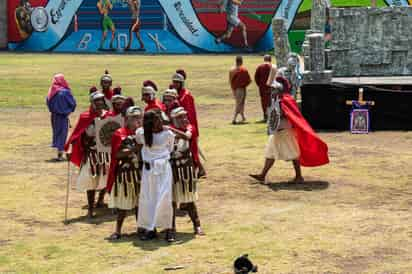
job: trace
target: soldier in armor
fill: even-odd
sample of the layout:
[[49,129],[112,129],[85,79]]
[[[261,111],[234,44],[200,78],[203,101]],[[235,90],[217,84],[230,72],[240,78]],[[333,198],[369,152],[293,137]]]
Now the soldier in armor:
[[121,94],[121,88],[119,87],[113,88],[114,94],[111,100],[112,105],[113,109],[110,111],[110,115],[113,116],[119,115],[123,115],[125,113],[122,113],[124,109],[124,105],[127,99],[128,98],[122,95]]
[[156,89],[151,85],[145,85],[145,83],[144,83],[141,91],[142,93],[142,100],[146,105],[144,109],[144,113],[151,110],[158,109],[162,111],[165,111],[165,107],[162,102],[158,99],[156,97]]
[[106,107],[103,93],[95,92],[90,95],[91,106],[89,110],[81,114],[78,122],[71,136],[65,146],[66,153],[72,145],[70,158],[71,162],[81,168],[76,185],[79,192],[87,192],[88,208],[88,217],[92,219],[95,199],[95,191],[100,189],[98,201],[96,205],[97,208],[104,207],[104,199],[107,177],[107,173],[110,161],[110,155],[107,153],[98,153],[96,146],[96,140],[95,119],[103,119],[107,117],[108,113],[105,109]]
[[[179,103],[187,112],[187,116],[191,125],[195,128],[195,132],[196,132],[194,137],[199,141],[200,133],[198,123],[196,108],[194,97],[190,91],[185,87],[186,77],[187,76],[185,70],[179,69],[177,73],[172,76],[172,83],[171,87],[177,90],[178,96],[177,98]],[[195,165],[199,170],[198,174],[199,178],[206,177],[206,171],[200,159],[199,154],[199,143],[193,145],[193,156]]]
[[280,77],[277,77],[271,86],[272,90],[271,103],[268,120],[268,129],[269,139],[266,147],[265,156],[265,164],[261,174],[251,175],[250,176],[260,181],[264,181],[268,172],[275,162],[275,160],[279,160],[292,161],[295,169],[296,176],[293,182],[303,182],[304,180],[301,174],[301,170],[299,160],[299,147],[296,139],[294,130],[291,124],[285,116],[280,106],[282,97],[281,98],[281,93],[290,93],[290,83],[285,79],[284,83],[280,83]]
[[261,182],[264,182],[269,171],[274,164],[276,160],[292,161],[296,175],[292,182],[297,183],[303,183],[304,179],[301,173],[301,166],[312,167],[324,165],[329,163],[328,152],[328,147],[316,134],[301,114],[294,99],[290,94],[290,85],[288,79],[279,75],[271,85],[272,89],[272,101],[268,117],[268,127],[269,139],[266,146],[265,157],[265,164],[260,174],[250,174],[251,177]]
[[295,53],[290,53],[288,57],[287,63],[287,67],[282,67],[277,70],[272,68],[269,78],[270,83],[273,83],[274,79],[278,76],[281,76],[286,78],[289,82],[291,86],[290,94],[293,96],[296,101],[297,99],[297,94],[300,89],[301,84],[303,77],[303,76],[300,70],[300,61],[298,55]]
[[162,102],[164,105],[166,109],[165,113],[168,117],[170,121],[171,117],[170,116],[172,111],[173,110],[177,108],[180,107],[180,104],[177,98],[178,98],[178,94],[176,89],[168,89],[164,91],[162,98]]
[[[198,198],[197,185],[198,179],[196,167],[193,160],[192,150],[191,148],[193,143],[197,142],[195,136],[195,129],[189,122],[186,112],[183,107],[179,107],[171,111],[171,116],[172,122],[171,131],[176,134],[174,149],[172,154],[171,163],[173,174],[174,183],[173,186],[173,196],[174,210],[178,207],[184,210],[187,210],[194,227],[194,233],[197,235],[204,235],[204,232],[202,231],[198,212],[196,202]],[[175,230],[175,215],[174,213],[173,225]]]
[[127,109],[125,116],[125,120],[126,126],[117,130],[114,134],[112,138],[111,162],[107,185],[107,190],[110,194],[109,208],[117,209],[117,218],[116,229],[110,238],[114,240],[120,239],[122,225],[128,211],[135,210],[137,220],[137,214],[138,200],[140,191],[141,169],[141,161],[135,136],[136,130],[142,126],[143,111],[140,107],[132,106]]

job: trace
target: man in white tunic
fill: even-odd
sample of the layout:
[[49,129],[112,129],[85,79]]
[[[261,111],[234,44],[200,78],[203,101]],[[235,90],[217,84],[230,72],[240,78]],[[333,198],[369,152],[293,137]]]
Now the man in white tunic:
[[141,240],[149,240],[156,237],[155,227],[159,227],[167,230],[166,237],[166,241],[173,241],[174,237],[172,227],[173,216],[172,199],[172,185],[173,177],[170,162],[170,155],[173,150],[175,135],[169,130],[163,127],[162,121],[159,111],[152,110],[144,113],[143,128],[136,130],[136,137],[137,143],[142,145],[141,153],[143,165],[140,196],[139,200],[138,227],[146,229],[145,233],[141,235]]

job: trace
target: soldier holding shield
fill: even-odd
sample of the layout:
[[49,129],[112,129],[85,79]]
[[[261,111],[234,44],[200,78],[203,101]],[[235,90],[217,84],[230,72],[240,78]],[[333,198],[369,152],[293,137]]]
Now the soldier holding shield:
[[109,207],[117,209],[117,217],[116,230],[111,236],[112,240],[120,239],[122,225],[128,211],[135,210],[137,219],[137,209],[140,190],[140,183],[141,177],[140,166],[141,158],[135,138],[135,131],[142,126],[143,110],[136,106],[132,106],[127,109],[125,116],[125,127],[120,128],[113,134],[111,146],[111,158],[110,169],[107,184],[107,190],[110,194],[110,198]]
[[71,152],[70,161],[81,169],[77,181],[77,190],[83,192],[87,192],[88,208],[88,217],[92,219],[95,199],[95,194],[96,190],[100,190],[99,197],[96,207],[102,207],[104,204],[104,197],[107,177],[106,177],[109,159],[109,155],[98,153],[96,146],[96,136],[95,119],[103,119],[107,117],[108,113],[105,109],[106,106],[103,93],[95,92],[90,95],[91,106],[88,111],[82,113],[75,128],[65,146],[65,151],[68,152],[71,145]]
[[[173,174],[173,195],[174,209],[180,206],[181,209],[187,210],[193,225],[195,235],[205,235],[201,228],[199,216],[196,204],[198,198],[197,185],[198,180],[197,169],[193,159],[193,153],[198,153],[197,151],[193,151],[194,144],[197,144],[197,139],[195,129],[189,122],[187,115],[187,113],[183,107],[178,107],[171,111],[172,125],[170,129],[176,136],[174,149],[172,155],[171,163]],[[174,213],[173,225],[175,230],[175,215]]]

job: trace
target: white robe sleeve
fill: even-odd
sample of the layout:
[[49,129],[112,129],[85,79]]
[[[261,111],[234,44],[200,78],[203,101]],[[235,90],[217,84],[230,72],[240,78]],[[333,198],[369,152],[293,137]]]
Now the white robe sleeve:
[[144,145],[144,133],[143,128],[140,128],[136,130],[136,136],[135,134],[136,142],[139,144]]

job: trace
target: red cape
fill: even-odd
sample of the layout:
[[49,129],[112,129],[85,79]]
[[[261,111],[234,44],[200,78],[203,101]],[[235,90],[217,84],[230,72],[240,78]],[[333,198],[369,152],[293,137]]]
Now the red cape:
[[110,89],[106,91],[102,91],[107,99],[110,100],[112,99],[114,93],[112,89],[110,87]]
[[157,99],[155,97],[155,99],[147,103],[147,104],[144,110],[146,112],[153,109],[160,109],[162,111],[166,111],[166,108],[164,104]]
[[189,124],[184,128],[178,128],[173,125],[171,126],[173,127],[184,132],[189,131],[192,133],[192,137],[190,141],[190,148],[195,166],[198,167],[200,162],[199,154],[198,141],[198,135],[195,128],[190,124]]
[[120,128],[115,131],[112,137],[111,148],[111,159],[109,172],[107,182],[107,186],[106,188],[109,193],[111,192],[113,185],[115,181],[116,173],[116,169],[118,161],[116,157],[117,154],[120,148],[122,141],[126,139],[129,135],[133,135],[136,133],[125,127],[121,128]]
[[246,88],[251,82],[251,78],[248,71],[245,67],[241,66],[242,67],[237,68],[231,80],[231,85],[232,89],[242,88]]
[[[66,152],[67,152],[72,144],[72,147],[70,161],[77,166],[80,167],[83,160],[84,154],[84,149],[82,145],[81,138],[82,135],[90,124],[92,123],[94,119],[98,116],[96,112],[90,110],[85,112],[81,113],[78,121],[71,135],[66,143],[64,148]],[[103,117],[105,117],[109,114],[106,112]]]
[[188,119],[190,123],[194,128],[195,130],[194,137],[198,137],[199,136],[199,132],[197,116],[195,104],[194,99],[190,91],[185,88],[182,88],[178,93],[178,100],[180,104],[187,112]]
[[300,150],[300,157],[299,161],[302,166],[310,167],[314,167],[324,165],[329,163],[328,152],[328,148],[327,144],[322,141],[316,134],[312,128],[302,115],[294,99],[291,95],[287,94],[282,94],[281,105],[282,110],[289,121],[295,129]]

